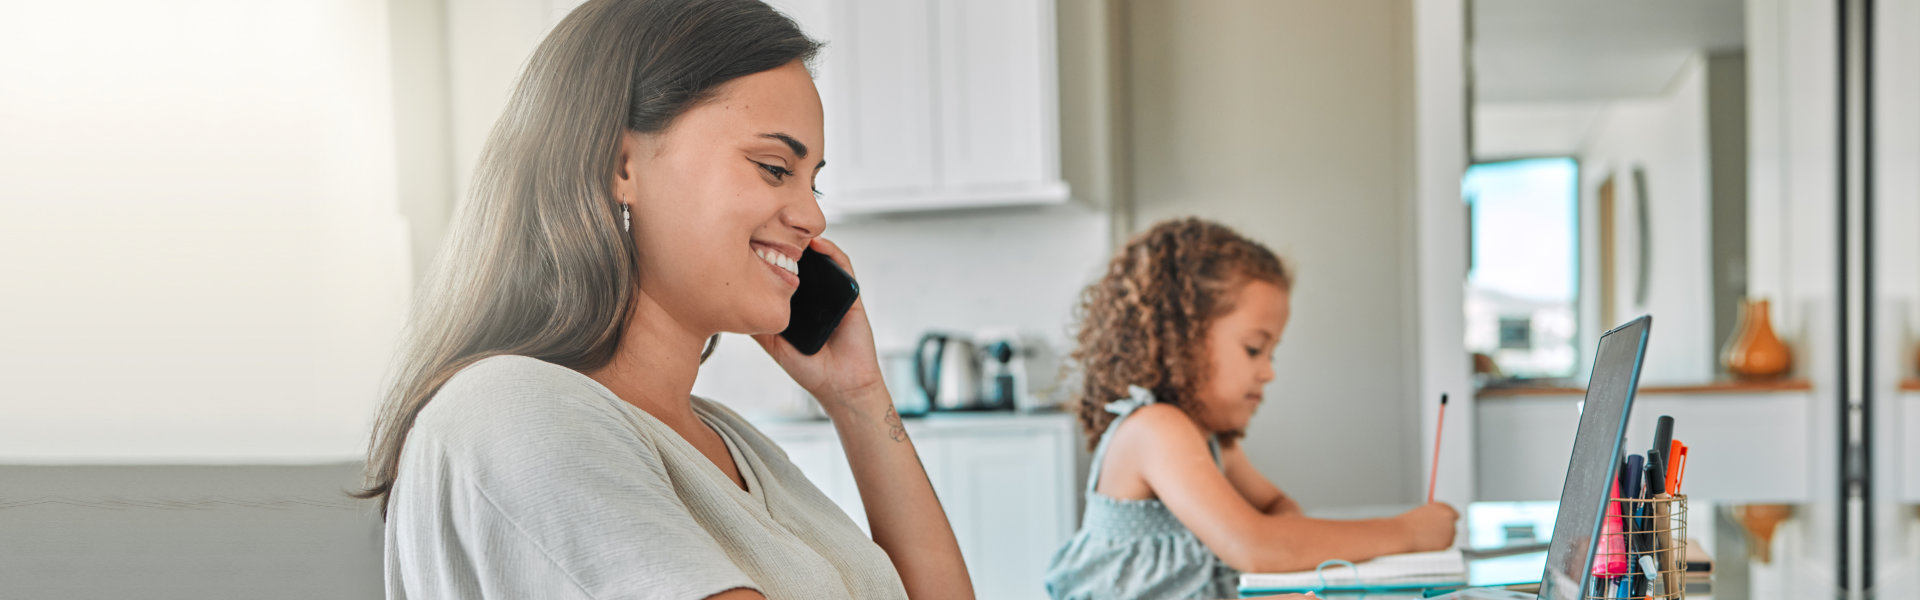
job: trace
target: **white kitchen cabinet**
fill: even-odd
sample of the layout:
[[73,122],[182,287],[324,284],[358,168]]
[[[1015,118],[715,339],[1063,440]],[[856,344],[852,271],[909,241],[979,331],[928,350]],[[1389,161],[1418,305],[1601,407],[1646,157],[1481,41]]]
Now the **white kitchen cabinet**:
[[[1063,203],[1071,196],[1061,170],[1056,0],[768,0],[770,4],[795,19],[809,36],[827,43],[813,69],[825,110],[828,168],[821,173],[822,206],[831,219],[853,215]],[[582,0],[491,0],[450,5],[448,12],[456,171],[472,171],[482,141],[503,107],[512,82],[541,38]]]
[[[1000,413],[945,415],[909,420],[905,424],[957,536],[978,598],[1044,598],[1043,575],[1054,551],[1064,543],[1078,526],[1080,481],[1077,422],[1072,415],[1061,413],[1030,415]],[[865,529],[866,523],[858,491],[832,425],[826,422],[762,423],[761,430],[774,438],[808,477]]]
[[1076,487],[1071,479],[1072,455],[1057,446],[1070,436],[1012,432],[1003,434],[983,433],[941,439],[942,463],[937,469],[936,489],[953,526],[974,583],[978,598],[1042,597],[1044,571],[1052,555],[1072,533],[1077,523],[1069,500]]
[[938,39],[941,50],[941,89],[939,153],[943,161],[945,186],[957,190],[1013,190],[1058,182],[1058,133],[1057,114],[1057,78],[1053,3],[1030,0],[947,0],[939,2]]
[[821,173],[822,208],[835,215],[953,209],[1064,202],[1070,195],[1060,170],[1055,6],[1053,0],[772,0],[772,4],[796,19],[808,34],[828,44],[815,63],[816,82],[824,102],[830,168]]

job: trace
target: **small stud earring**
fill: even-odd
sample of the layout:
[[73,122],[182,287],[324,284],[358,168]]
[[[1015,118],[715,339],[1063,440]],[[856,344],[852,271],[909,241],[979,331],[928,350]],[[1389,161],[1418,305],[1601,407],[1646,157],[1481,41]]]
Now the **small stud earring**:
[[627,232],[631,232],[631,217],[629,207],[626,203],[621,203],[621,211],[623,222],[623,231]]

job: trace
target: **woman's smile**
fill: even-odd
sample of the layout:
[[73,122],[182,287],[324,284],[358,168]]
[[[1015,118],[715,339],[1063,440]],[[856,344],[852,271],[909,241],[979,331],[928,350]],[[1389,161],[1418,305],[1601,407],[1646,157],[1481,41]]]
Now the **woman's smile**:
[[771,273],[790,289],[797,289],[799,284],[798,267],[797,263],[800,255],[798,248],[788,245],[769,242],[756,241],[751,244],[754,254],[767,268]]

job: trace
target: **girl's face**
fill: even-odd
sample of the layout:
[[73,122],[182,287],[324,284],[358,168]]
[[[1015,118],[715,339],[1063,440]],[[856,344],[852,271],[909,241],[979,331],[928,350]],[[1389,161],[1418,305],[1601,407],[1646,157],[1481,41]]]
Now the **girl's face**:
[[682,113],[665,131],[653,134],[627,132],[614,182],[617,194],[632,206],[632,234],[637,240],[640,291],[692,333],[773,333],[784,329],[789,319],[789,301],[799,282],[794,266],[811,240],[826,227],[812,185],[824,163],[823,114],[819,96],[808,71],[797,61],[779,68],[738,78],[721,85],[713,98]]
[[1206,334],[1205,349],[1207,353],[1208,373],[1199,392],[1201,426],[1212,432],[1242,431],[1248,426],[1263,397],[1265,385],[1274,379],[1272,360],[1274,350],[1280,341],[1289,318],[1290,308],[1288,292],[1267,281],[1249,280],[1232,293],[1231,310],[1212,321]]

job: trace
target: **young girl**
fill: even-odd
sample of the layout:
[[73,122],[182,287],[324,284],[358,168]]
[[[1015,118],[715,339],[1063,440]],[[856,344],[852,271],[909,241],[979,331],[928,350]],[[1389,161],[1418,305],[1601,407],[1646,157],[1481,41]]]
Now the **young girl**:
[[1162,222],[1131,240],[1112,260],[1105,276],[1083,292],[1075,362],[1084,373],[1078,413],[1093,449],[1082,528],[1055,556],[1046,578],[1052,598],[1234,598],[1239,572],[1309,571],[1330,558],[1357,562],[1386,554],[1444,549],[1452,544],[1457,513],[1445,504],[1432,503],[1391,518],[1354,521],[1321,520],[1303,516],[1298,505],[1256,470],[1238,443],[1274,376],[1271,360],[1289,319],[1290,273],[1272,251],[1217,223],[1191,218]]

